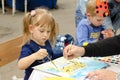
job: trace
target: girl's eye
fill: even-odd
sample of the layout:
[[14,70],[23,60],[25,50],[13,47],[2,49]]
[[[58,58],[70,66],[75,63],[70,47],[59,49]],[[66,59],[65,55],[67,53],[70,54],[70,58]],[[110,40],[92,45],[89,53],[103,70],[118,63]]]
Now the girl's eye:
[[47,31],[47,33],[50,33],[50,31]]
[[45,31],[40,31],[42,33]]

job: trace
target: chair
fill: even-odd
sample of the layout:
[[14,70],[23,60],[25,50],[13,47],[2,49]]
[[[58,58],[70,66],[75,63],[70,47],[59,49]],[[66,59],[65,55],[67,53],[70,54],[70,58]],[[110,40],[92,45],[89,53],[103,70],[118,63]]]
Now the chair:
[[20,44],[21,46],[22,40],[22,36],[18,36],[20,37],[17,37],[13,39],[0,43],[0,66],[2,66],[6,64],[11,62],[12,61],[17,59],[20,53],[21,48]]
[[[14,16],[16,8],[16,4],[15,6],[16,0],[12,0],[12,15]],[[4,0],[2,0],[2,13],[5,14],[5,8],[4,5],[5,7]],[[27,0],[24,0],[24,2],[25,14],[27,11]]]

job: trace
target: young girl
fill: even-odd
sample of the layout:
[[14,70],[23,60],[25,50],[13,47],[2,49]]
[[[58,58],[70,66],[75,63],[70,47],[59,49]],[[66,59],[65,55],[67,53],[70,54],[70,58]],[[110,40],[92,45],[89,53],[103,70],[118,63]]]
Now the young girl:
[[24,26],[23,31],[24,34],[23,35],[24,46],[23,44],[21,52],[18,62],[18,65],[19,69],[25,70],[25,75],[24,80],[28,80],[29,77],[33,69],[32,68],[32,67],[43,63],[49,61],[49,58],[53,59],[53,53],[52,48],[50,44],[50,41],[53,45],[55,38],[56,40],[56,36],[58,31],[58,27],[51,13],[48,11],[47,10],[38,8],[39,9],[32,10],[32,11],[27,13],[24,17],[23,22]]

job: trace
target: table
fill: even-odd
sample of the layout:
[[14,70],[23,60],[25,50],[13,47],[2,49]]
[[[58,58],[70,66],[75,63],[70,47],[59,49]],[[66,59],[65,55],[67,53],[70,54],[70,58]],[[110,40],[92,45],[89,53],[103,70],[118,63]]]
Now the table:
[[42,80],[46,77],[55,77],[55,75],[50,74],[42,72],[36,69],[34,69],[29,79],[30,80]]
[[[42,80],[47,77],[55,77],[57,75],[54,75],[40,71],[41,70],[34,69],[30,77],[29,76],[29,80]],[[117,72],[119,72],[120,68],[120,64],[115,64],[109,63],[110,66],[105,69],[107,69]],[[78,80],[85,80],[81,78],[81,79]]]

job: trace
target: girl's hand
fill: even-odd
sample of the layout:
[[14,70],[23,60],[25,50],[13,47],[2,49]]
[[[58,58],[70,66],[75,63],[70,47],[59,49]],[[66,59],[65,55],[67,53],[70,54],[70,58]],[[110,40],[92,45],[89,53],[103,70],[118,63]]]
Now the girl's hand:
[[88,74],[88,79],[91,80],[116,80],[116,75],[118,74],[114,72],[106,69],[99,69],[101,70],[97,70],[92,72]]
[[48,55],[47,50],[45,49],[41,49],[31,55],[28,56],[20,59],[18,62],[18,65],[19,69],[24,70],[28,68],[35,60],[39,60],[42,59]]
[[42,49],[38,50],[35,54],[34,52],[34,57],[37,61],[38,60],[42,59],[48,55],[48,53],[46,49]]
[[114,35],[114,31],[113,33],[112,29],[107,29],[101,32],[103,35],[104,39],[111,37],[115,36]]

